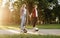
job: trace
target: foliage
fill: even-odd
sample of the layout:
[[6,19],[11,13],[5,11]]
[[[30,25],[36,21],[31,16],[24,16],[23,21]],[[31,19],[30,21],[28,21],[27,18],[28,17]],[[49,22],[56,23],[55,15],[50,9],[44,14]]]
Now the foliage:
[[13,35],[0,35],[0,38],[60,38],[60,36],[52,35],[37,35],[25,34],[15,35],[17,34]]
[[[9,20],[13,21],[11,23],[13,22],[15,25],[15,23],[20,24],[20,9],[23,3],[26,3],[27,7],[26,7],[29,14],[33,13],[32,12],[33,6],[34,5],[36,4],[38,7],[38,16],[39,20],[38,18],[40,24],[42,20],[43,24],[47,24],[45,23],[49,24],[47,23],[51,24],[53,20],[54,21],[57,21],[55,20],[57,16],[58,17],[60,22],[60,5],[58,5],[58,1],[56,0],[18,0],[14,2],[13,7],[14,5],[14,11],[10,14],[12,14],[12,19]],[[29,21],[30,19],[28,17],[30,16],[27,16],[27,21],[30,23]],[[49,8],[54,7],[51,9]],[[53,5],[52,6],[52,4],[53,4]],[[53,6],[54,5],[56,6]]]

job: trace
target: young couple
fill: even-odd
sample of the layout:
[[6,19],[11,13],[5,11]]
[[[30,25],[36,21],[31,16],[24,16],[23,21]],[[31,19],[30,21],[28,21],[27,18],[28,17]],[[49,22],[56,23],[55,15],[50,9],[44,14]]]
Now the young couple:
[[[26,20],[26,16],[27,12],[25,11],[27,11],[26,7],[26,3],[25,5],[24,3],[20,9],[20,13],[21,25],[21,32],[22,32],[26,33],[27,31],[25,27],[26,25],[25,26]],[[34,5],[33,11],[32,11],[31,15],[33,18],[33,23],[32,21],[33,25],[33,31],[37,31],[34,29],[39,29],[37,28],[36,27],[37,18],[38,16],[37,5]]]

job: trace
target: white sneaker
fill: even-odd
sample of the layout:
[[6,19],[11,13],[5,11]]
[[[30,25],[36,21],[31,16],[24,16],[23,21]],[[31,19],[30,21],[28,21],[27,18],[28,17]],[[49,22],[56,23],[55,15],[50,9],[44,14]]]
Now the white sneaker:
[[33,30],[34,31],[38,31],[38,28],[34,27]]

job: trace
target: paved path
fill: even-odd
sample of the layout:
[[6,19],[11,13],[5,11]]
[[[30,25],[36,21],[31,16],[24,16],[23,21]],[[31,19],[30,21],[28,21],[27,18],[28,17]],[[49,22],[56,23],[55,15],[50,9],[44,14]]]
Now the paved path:
[[[37,32],[32,32],[31,29],[28,29],[27,35],[28,34],[35,34],[46,35],[59,35],[60,37],[60,29],[39,29],[39,31]],[[0,30],[0,34],[21,34],[19,30],[13,30],[7,29],[9,30]]]

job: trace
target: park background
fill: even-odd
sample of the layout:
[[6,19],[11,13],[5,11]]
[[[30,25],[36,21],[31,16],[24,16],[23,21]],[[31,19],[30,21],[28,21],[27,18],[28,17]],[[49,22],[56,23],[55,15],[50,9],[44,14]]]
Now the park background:
[[25,24],[30,24],[28,25],[32,24],[32,18],[30,18],[28,14],[31,14],[32,12],[33,6],[35,3],[38,7],[38,19],[37,24],[60,24],[60,0],[0,0],[0,24],[20,24],[20,20],[21,22],[20,17],[20,9],[23,3],[26,3],[27,7],[26,7],[28,11],[27,18],[27,23]]
[[[10,35],[11,34],[13,34],[11,33],[10,32],[14,31],[14,32],[13,33],[17,33],[18,32],[15,32],[16,31],[18,30],[20,33],[20,21],[21,23],[20,16],[20,9],[23,3],[26,3],[27,7],[27,11],[28,9],[27,14],[27,21],[26,19],[27,23],[26,21],[27,28],[32,28],[32,18],[30,18],[28,14],[31,14],[32,13],[33,5],[35,5],[35,3],[38,7],[38,16],[37,27],[40,29],[46,29],[44,30],[49,29],[47,30],[52,29],[50,30],[54,29],[53,32],[56,28],[59,32],[58,28],[59,30],[60,28],[60,0],[0,0],[0,33],[4,33],[2,34],[0,34],[0,38],[60,38],[60,35],[39,35],[25,34],[16,34]],[[9,34],[8,34],[8,30],[9,32]],[[7,34],[3,34],[6,33],[7,33]],[[1,32],[1,30],[2,30],[2,31]],[[40,31],[41,33],[41,30]],[[12,30],[12,31],[11,31],[11,30]]]

